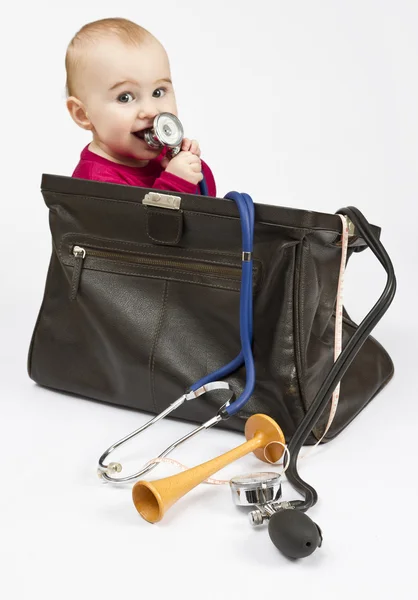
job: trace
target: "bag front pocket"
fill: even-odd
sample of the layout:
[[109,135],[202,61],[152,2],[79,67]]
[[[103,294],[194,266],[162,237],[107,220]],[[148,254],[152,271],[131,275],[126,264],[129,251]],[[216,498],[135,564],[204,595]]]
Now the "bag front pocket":
[[[94,237],[72,232],[64,236],[56,246],[48,275],[45,296],[33,337],[28,364],[31,377],[42,385],[78,394],[103,401],[157,413],[185,391],[186,387],[201,377],[233,359],[239,351],[239,321],[241,274],[241,255],[172,247],[159,247]],[[253,289],[261,285],[261,261],[254,266]],[[197,405],[196,411],[214,411],[213,400]],[[190,419],[194,409],[187,407],[177,417]],[[74,295],[75,301],[68,300],[70,294]]]
[[[155,252],[155,246],[128,242],[89,238],[81,234],[67,234],[62,240],[59,253],[61,261],[64,265],[72,267],[69,296],[71,300],[75,300],[79,291],[84,269],[127,275],[179,281],[234,291],[239,291],[241,283],[241,256],[197,250],[193,251],[175,247],[166,248],[164,254]],[[253,261],[253,293],[260,286],[262,268],[260,261]]]

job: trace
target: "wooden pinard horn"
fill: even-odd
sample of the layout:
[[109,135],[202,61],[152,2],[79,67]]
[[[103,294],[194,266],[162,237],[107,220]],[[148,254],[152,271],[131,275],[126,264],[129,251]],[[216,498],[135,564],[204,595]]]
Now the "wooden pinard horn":
[[161,520],[166,511],[179,499],[210,476],[224,467],[252,451],[261,460],[265,462],[277,462],[281,457],[285,448],[277,443],[266,449],[266,457],[263,449],[272,442],[278,442],[285,443],[283,432],[273,419],[263,414],[255,414],[248,419],[245,426],[245,436],[248,441],[237,447],[211,460],[176,475],[149,482],[140,480],[133,487],[132,494],[135,507],[142,517],[149,522],[154,523]]

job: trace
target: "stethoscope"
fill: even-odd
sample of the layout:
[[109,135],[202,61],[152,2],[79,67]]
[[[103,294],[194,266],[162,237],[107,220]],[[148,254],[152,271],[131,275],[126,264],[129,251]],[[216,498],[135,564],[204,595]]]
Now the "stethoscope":
[[[170,160],[181,151],[181,146],[184,136],[184,130],[181,122],[176,116],[170,113],[164,112],[157,115],[154,119],[152,128],[148,129],[144,132],[144,139],[149,146],[154,149],[162,149],[164,146],[168,148],[166,155]],[[208,187],[204,178],[199,184],[200,191],[201,195],[208,195]]]
[[[387,274],[387,280],[384,290],[379,299],[360,324],[331,369],[300,424],[288,444],[288,458],[284,459],[287,480],[305,498],[276,504],[277,494],[273,504],[261,501],[254,490],[266,490],[268,486],[262,476],[248,482],[245,477],[236,481],[235,493],[239,488],[244,492],[249,482],[259,512],[252,516],[258,522],[268,518],[270,536],[277,547],[287,556],[294,558],[307,556],[322,544],[322,531],[305,513],[317,502],[318,496],[316,490],[301,478],[297,469],[298,455],[306,439],[326,409],[333,392],[371,332],[391,304],[396,290],[396,281],[392,263],[384,248],[361,212],[353,206],[336,211],[348,217],[355,226],[356,235],[363,238],[384,268]],[[165,449],[157,458],[162,458],[188,439],[239,412],[250,398],[255,387],[255,371],[251,347],[253,331],[252,288],[254,209],[253,201],[248,194],[232,191],[224,197],[236,203],[240,214],[242,234],[242,266],[240,300],[240,328],[241,350],[237,357],[225,366],[195,382],[182,396],[141,427],[109,447],[99,459],[98,474],[105,481],[118,483],[135,480],[156,467],[157,462],[150,463],[134,474],[123,477],[114,477],[114,473],[121,473],[122,465],[116,462],[105,464],[107,457],[116,449],[168,415],[185,402],[193,400],[213,390],[228,390],[229,398],[215,416],[176,441]],[[183,137],[183,129],[179,120],[169,113],[162,113],[155,118],[153,126],[144,137],[150,145],[167,145],[172,152],[178,153]],[[244,364],[246,371],[246,385],[241,395],[237,398],[228,383],[219,380],[232,373]],[[273,495],[277,492],[275,480],[272,485]]]

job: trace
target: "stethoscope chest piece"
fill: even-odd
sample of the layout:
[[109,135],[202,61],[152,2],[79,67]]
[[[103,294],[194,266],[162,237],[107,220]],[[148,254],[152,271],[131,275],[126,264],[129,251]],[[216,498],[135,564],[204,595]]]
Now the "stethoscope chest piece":
[[184,132],[183,127],[179,119],[174,115],[170,113],[160,113],[155,117],[152,128],[145,131],[144,135],[144,139],[149,146],[157,149],[161,147],[166,146],[170,148],[172,153],[176,153],[180,151],[180,147],[184,136]]
[[257,472],[242,476],[234,477],[230,480],[230,487],[234,503],[239,506],[247,506],[262,505],[274,502],[281,498],[281,478],[277,473],[271,472]]

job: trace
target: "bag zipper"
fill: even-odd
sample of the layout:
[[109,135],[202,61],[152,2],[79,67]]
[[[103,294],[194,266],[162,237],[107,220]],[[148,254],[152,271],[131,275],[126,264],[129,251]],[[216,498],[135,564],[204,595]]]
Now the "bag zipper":
[[[178,259],[158,259],[145,255],[110,251],[86,246],[73,245],[70,253],[74,256],[75,260],[71,289],[70,299],[74,300],[78,291],[84,261],[86,257],[109,258],[137,264],[164,267],[179,268],[185,270],[214,275],[226,276],[237,280],[241,280],[241,268],[232,266],[212,265],[200,261],[186,260],[182,261]],[[258,273],[258,266],[253,264],[253,273],[255,277]]]

